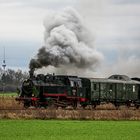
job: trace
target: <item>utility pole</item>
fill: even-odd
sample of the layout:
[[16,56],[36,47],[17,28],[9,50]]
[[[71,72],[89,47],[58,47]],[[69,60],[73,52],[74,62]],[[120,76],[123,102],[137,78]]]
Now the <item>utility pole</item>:
[[6,85],[5,81],[6,83],[5,74],[6,67],[5,54],[5,46],[4,48],[3,61],[2,65],[3,69],[3,94],[5,91],[5,83]]

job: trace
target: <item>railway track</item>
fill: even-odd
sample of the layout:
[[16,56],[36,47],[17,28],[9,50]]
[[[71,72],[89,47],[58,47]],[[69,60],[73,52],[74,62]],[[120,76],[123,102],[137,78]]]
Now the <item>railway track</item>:
[[83,108],[79,109],[68,109],[56,108],[58,109],[54,108],[46,108],[48,109],[44,108],[27,108],[29,109],[24,108],[20,109],[21,108],[0,108],[0,111],[33,111],[31,110],[38,111],[43,111],[47,110],[45,111],[50,110],[67,110],[82,111],[123,111],[125,110],[130,111],[128,110],[132,111],[131,110],[135,111],[133,110],[140,111],[140,109],[133,108],[125,109],[100,109],[102,108],[96,109],[81,109]]

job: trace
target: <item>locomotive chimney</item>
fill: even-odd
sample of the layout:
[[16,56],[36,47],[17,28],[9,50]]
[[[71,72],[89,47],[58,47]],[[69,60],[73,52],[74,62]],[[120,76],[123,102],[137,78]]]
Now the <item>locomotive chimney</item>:
[[32,69],[34,68],[30,69],[29,74],[30,78],[32,79],[34,75],[34,69]]

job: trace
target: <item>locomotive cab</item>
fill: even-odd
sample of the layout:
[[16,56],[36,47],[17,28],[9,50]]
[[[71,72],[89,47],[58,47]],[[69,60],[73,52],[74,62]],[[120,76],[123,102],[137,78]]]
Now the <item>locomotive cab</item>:
[[140,101],[140,86],[139,84],[138,94],[138,98]]
[[91,87],[90,80],[87,78],[80,78],[82,83],[82,93],[81,91],[82,94],[80,96],[80,104],[84,107],[88,105],[89,103],[90,95],[90,91]]

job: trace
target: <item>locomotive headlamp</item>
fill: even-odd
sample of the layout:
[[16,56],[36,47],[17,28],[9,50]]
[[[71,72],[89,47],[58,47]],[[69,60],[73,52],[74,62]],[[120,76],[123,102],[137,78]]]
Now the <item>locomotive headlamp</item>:
[[32,93],[32,97],[36,96],[34,95],[36,94]]

